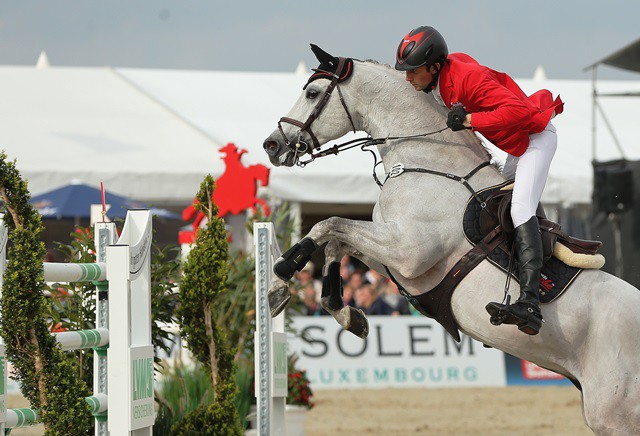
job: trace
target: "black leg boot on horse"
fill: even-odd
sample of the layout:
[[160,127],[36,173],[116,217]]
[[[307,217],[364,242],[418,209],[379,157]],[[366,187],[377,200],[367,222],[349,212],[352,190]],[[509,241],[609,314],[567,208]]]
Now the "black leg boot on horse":
[[349,306],[345,306],[343,302],[343,294],[342,279],[340,275],[340,262],[334,261],[329,264],[327,268],[327,274],[323,279],[323,285],[321,301],[321,306],[336,319],[341,326],[346,330],[363,339],[368,336],[369,328],[368,321],[364,312],[360,309]]
[[[276,260],[273,270],[276,276],[285,282],[291,280],[296,271],[301,271],[310,259],[312,254],[318,247],[316,243],[310,238],[304,238],[286,251],[280,258]],[[279,287],[269,289],[268,298],[271,316],[274,317],[280,314],[287,305],[291,298],[291,295],[288,286],[277,286]]]
[[520,298],[513,304],[501,304],[493,301],[487,305],[486,309],[491,316],[491,323],[495,325],[506,324],[516,324],[520,330],[529,335],[537,335],[543,322],[539,304],[539,295],[540,277],[543,261],[543,250],[537,217],[533,217],[528,221],[515,228],[515,251],[519,262]]

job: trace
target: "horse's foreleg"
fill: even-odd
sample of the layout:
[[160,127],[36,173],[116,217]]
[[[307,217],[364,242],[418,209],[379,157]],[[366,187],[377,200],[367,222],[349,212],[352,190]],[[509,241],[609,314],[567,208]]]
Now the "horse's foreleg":
[[274,317],[280,314],[290,301],[291,296],[287,282],[292,278],[296,271],[300,271],[310,259],[312,254],[318,247],[312,239],[304,238],[280,256],[275,263],[273,268],[274,276],[270,283],[268,295],[271,316]]
[[305,237],[284,253],[277,260],[274,266],[274,271],[275,275],[284,281],[291,280],[296,271],[301,271],[311,258],[312,253],[320,246],[311,238]]
[[275,317],[281,313],[290,301],[291,297],[289,286],[285,281],[274,275],[271,279],[268,291],[268,299],[271,317]]
[[[331,240],[336,240],[348,247],[352,254],[359,258],[365,258],[377,265],[386,265],[396,274],[399,280],[403,278],[410,280],[419,277],[432,268],[446,255],[447,250],[440,233],[428,233],[424,226],[403,226],[404,231],[400,231],[400,226],[396,223],[380,223],[351,220],[337,217],[333,217],[316,224],[307,235],[278,259],[274,266],[274,274],[284,281],[290,280],[296,271],[300,271],[310,259],[313,252],[321,245]],[[384,269],[373,268],[382,273]],[[335,296],[331,301],[336,302]],[[336,256],[335,261],[339,260]]]
[[403,232],[397,223],[381,223],[351,220],[337,217],[332,217],[316,224],[304,239],[295,247],[290,250],[277,261],[274,269],[277,275],[286,280],[290,279],[295,271],[301,269],[310,258],[310,253],[319,246],[331,240],[335,239],[351,247],[358,257],[364,256],[378,264],[386,265],[406,279],[413,279],[422,275],[439,262],[451,248],[447,249],[442,242],[441,235],[436,233],[430,234],[424,226],[403,226]]
[[340,261],[344,255],[348,252],[346,245],[334,239],[329,242],[325,249],[325,264],[323,272],[323,284],[321,302],[321,306],[334,317],[343,328],[348,331],[363,339],[367,337],[369,330],[368,322],[364,313],[361,309],[354,308],[350,306],[345,306],[342,297],[342,279],[340,275]]

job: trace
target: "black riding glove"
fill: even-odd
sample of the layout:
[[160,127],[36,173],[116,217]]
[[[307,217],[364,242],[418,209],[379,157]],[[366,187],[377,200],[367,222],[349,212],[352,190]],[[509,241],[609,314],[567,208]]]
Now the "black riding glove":
[[462,130],[467,128],[462,124],[465,122],[467,113],[461,103],[455,103],[448,114],[447,125],[451,130],[456,131]]

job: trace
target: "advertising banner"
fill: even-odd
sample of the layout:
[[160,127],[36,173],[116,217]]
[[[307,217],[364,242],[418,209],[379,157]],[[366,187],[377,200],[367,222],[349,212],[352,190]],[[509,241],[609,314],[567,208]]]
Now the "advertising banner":
[[563,376],[554,372],[550,371],[532,363],[507,354],[505,354],[505,365],[508,385],[533,385],[537,386],[554,385],[572,385],[571,381]]
[[295,352],[299,358],[297,366],[307,371],[313,389],[410,387],[439,387],[506,386],[504,355],[501,351],[485,348],[481,344],[463,335],[461,343],[456,343],[439,324],[429,318],[408,316],[368,316],[370,332],[367,339],[363,340],[342,329],[331,316],[294,317],[293,326],[301,337],[289,337],[289,353]]

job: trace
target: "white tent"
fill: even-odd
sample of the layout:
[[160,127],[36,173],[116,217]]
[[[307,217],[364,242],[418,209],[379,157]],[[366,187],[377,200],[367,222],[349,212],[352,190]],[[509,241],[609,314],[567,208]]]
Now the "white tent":
[[[206,172],[218,177],[224,169],[217,150],[230,141],[250,152],[243,158],[246,164],[260,163],[269,166],[262,144],[263,139],[274,130],[278,119],[286,114],[299,95],[308,75],[301,73],[262,73],[54,67],[42,68],[2,66],[0,70],[0,116],[3,126],[0,130],[0,145],[28,179],[32,193],[37,194],[77,179],[96,186],[101,180],[112,193],[158,204],[184,204],[190,202]],[[561,96],[566,103],[565,112],[553,121],[559,132],[559,147],[543,199],[547,203],[589,203],[591,192],[591,81],[517,80],[528,94],[544,87]],[[371,156],[354,149],[340,156],[321,159],[305,168],[274,168],[271,172],[270,193],[285,200],[318,203],[372,204],[380,191],[371,177],[372,161]],[[640,104],[638,99],[608,99],[601,101],[629,158],[640,159],[635,122]],[[620,157],[605,129],[599,129],[598,160]],[[597,84],[601,91],[640,90],[640,82],[601,82]]]

